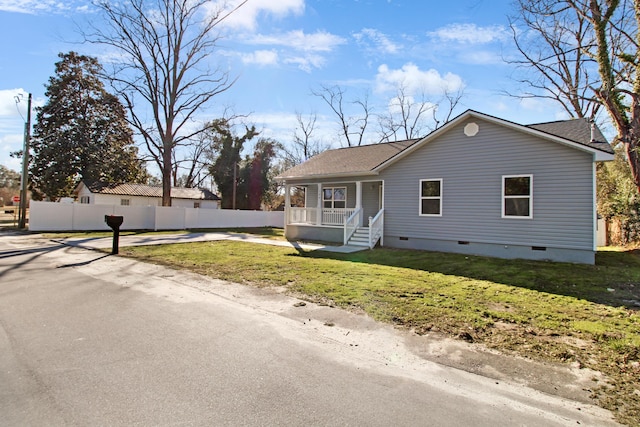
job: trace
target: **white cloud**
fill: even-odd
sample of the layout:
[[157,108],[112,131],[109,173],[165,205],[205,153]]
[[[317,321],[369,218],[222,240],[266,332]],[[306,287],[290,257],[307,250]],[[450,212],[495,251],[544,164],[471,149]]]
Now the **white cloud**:
[[[0,163],[9,168],[18,171],[21,167],[21,160],[9,157],[9,153],[22,150],[24,141],[24,128],[27,115],[27,91],[21,88],[0,90]],[[40,98],[34,98],[32,101],[32,108],[39,106],[44,104],[44,100]],[[35,119],[35,112],[32,110],[32,124]],[[16,105],[16,97],[18,97],[19,101]]]
[[405,114],[409,109],[413,109],[412,106],[417,107],[419,105],[427,110],[439,107],[434,103],[427,101],[421,101],[417,99],[410,95],[405,95],[402,99],[397,96],[390,98],[387,105],[387,111],[392,114]]
[[542,100],[535,98],[525,97],[519,100],[519,105],[524,109],[529,111],[542,112],[546,109],[547,106],[545,104]]
[[303,30],[294,30],[289,32],[281,34],[265,35],[259,34],[245,39],[245,42],[250,44],[283,46],[295,49],[299,51],[318,52],[327,52],[331,51],[337,46],[346,43],[346,39],[321,30],[311,34],[305,34]]
[[285,59],[284,62],[288,64],[292,64],[297,65],[299,69],[309,73],[315,68],[322,68],[326,62],[325,58],[319,55],[311,54],[303,56],[293,56]]
[[22,131],[25,124],[20,119],[11,121],[17,123],[16,127],[11,129],[11,133],[3,133],[6,131],[5,122],[10,126],[9,120],[0,117],[0,127],[4,130],[0,134],[0,163],[6,167],[15,171],[21,170],[21,158],[14,158],[10,156],[11,153],[22,150],[24,142],[24,135]]
[[[264,54],[262,59],[267,60],[271,60],[273,62],[263,62],[262,65],[274,65],[278,59],[286,64],[291,64],[295,65],[300,69],[306,72],[310,72],[314,69],[322,68],[326,63],[326,59],[322,54],[331,52],[339,45],[346,43],[345,39],[324,31],[318,31],[309,35],[300,30],[295,30],[282,34],[263,35],[261,34],[254,35],[243,40],[246,44],[265,46],[272,46],[276,49],[256,51],[259,52],[272,52],[269,54]],[[259,59],[250,57],[247,59]],[[276,51],[278,47],[280,50]]]
[[399,69],[391,69],[385,64],[378,67],[378,71],[375,88],[376,92],[396,91],[401,86],[410,94],[424,93],[426,95],[432,94],[437,95],[441,94],[445,91],[454,92],[458,91],[464,88],[464,83],[461,77],[452,73],[448,73],[441,75],[436,69],[431,69],[424,71],[414,64],[408,62]]
[[91,3],[90,1],[78,1],[68,0],[64,1],[56,0],[0,0],[0,11],[29,14],[48,13],[61,13],[74,11],[77,12],[87,12]]
[[[291,14],[295,15],[299,15],[303,13],[305,8],[305,0],[250,0],[226,17],[224,21],[224,25],[233,29],[238,29],[254,31],[257,26],[257,21],[260,15],[272,15],[279,18],[283,18]],[[219,11],[221,6],[228,12],[238,7],[242,0],[234,0],[232,1],[223,1],[215,3],[212,7]]]
[[486,65],[489,64],[504,64],[504,59],[497,52],[485,51],[476,51],[467,53],[460,59],[464,62],[470,64]]
[[508,31],[504,26],[498,25],[483,27],[479,27],[474,24],[452,24],[428,33],[431,36],[446,42],[449,41],[470,44],[485,44],[508,39],[510,35]]
[[27,102],[27,91],[21,88],[15,88],[17,89],[0,90],[0,118],[15,118],[16,120],[20,119],[20,116],[26,118]]
[[244,64],[255,64],[263,66],[268,65],[276,65],[278,62],[278,53],[273,50],[259,50],[246,54],[242,54],[241,58]]
[[[262,113],[255,113],[250,116],[251,120],[260,132],[260,137],[272,138],[286,145],[292,141],[295,130],[299,125],[296,114],[289,112],[264,112]],[[320,114],[315,118],[317,119],[313,134],[313,139],[322,142],[330,141],[335,135],[335,120],[331,117],[326,117]]]
[[353,35],[357,42],[367,49],[378,53],[395,54],[400,50],[401,46],[392,42],[384,33],[374,29],[366,28]]

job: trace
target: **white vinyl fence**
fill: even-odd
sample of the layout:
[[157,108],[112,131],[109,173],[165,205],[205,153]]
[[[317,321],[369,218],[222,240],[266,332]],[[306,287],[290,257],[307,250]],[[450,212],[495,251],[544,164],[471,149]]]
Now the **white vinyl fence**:
[[105,215],[117,215],[125,218],[120,230],[175,230],[209,228],[267,227],[284,228],[284,211],[246,211],[238,210],[145,206],[96,205],[74,203],[70,204],[47,202],[30,201],[29,220],[29,231],[77,231],[110,230],[104,219]]

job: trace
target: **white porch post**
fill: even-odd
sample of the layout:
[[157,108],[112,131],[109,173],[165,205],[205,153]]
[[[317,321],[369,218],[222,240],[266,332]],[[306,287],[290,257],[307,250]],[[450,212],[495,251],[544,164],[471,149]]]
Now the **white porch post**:
[[316,224],[318,225],[322,225],[323,209],[323,201],[322,188],[322,184],[318,182],[317,187],[317,213]]
[[284,227],[285,227],[284,231],[286,237],[287,227],[287,226],[290,221],[290,211],[291,203],[290,190],[291,186],[289,184],[285,184],[285,210],[284,208],[285,220]]
[[[362,206],[362,182],[357,180],[356,185],[356,204],[355,208],[356,210],[361,208]],[[359,216],[358,224],[359,228],[363,226],[363,216],[361,213]]]

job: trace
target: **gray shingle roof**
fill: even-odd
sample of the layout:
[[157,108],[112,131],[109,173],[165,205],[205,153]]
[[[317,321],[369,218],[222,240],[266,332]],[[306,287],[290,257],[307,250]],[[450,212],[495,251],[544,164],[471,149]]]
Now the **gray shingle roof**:
[[295,177],[334,176],[353,174],[364,174],[371,171],[384,162],[418,142],[420,139],[407,140],[388,143],[384,143],[337,149],[324,151],[305,162],[294,167],[282,173],[278,178],[283,179]]
[[592,137],[592,126],[588,119],[584,118],[565,120],[527,125],[527,127],[570,140],[593,148],[613,154],[614,152],[612,148],[596,125],[593,129],[593,140]]
[[354,147],[344,148],[325,151],[302,163],[282,173],[277,178],[282,180],[298,178],[333,177],[374,173],[376,168],[388,162],[392,162],[410,152],[415,144],[431,137],[435,137],[449,125],[470,116],[476,116],[517,128],[528,128],[609,154],[613,154],[613,150],[597,126],[595,127],[592,141],[592,128],[590,122],[586,119],[575,119],[534,124],[525,126],[471,110],[467,111],[424,138]]
[[[125,183],[117,184],[113,184],[102,182],[91,182],[83,181],[86,187],[93,193],[131,196],[162,197],[162,187],[139,184],[131,184]],[[192,188],[172,187],[171,192],[171,197],[179,199],[208,200],[221,200],[217,195],[208,190],[199,188]]]

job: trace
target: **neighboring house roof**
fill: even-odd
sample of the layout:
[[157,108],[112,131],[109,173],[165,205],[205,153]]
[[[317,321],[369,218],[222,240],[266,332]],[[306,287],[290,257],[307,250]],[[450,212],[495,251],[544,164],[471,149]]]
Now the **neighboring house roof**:
[[592,133],[592,127],[587,119],[576,119],[537,124],[526,126],[505,120],[471,110],[468,110],[423,138],[330,150],[323,152],[300,164],[282,173],[276,178],[281,180],[301,178],[325,178],[355,175],[374,175],[389,165],[409,154],[419,147],[433,140],[453,126],[470,118],[482,119],[557,142],[596,154],[596,160],[612,160],[613,150],[599,129],[595,125]]
[[[138,184],[133,184],[123,183],[117,184],[101,182],[91,182],[83,181],[83,183],[91,193],[127,196],[134,196],[153,197],[162,198],[162,187]],[[215,200],[219,201],[221,199],[217,195],[208,190],[200,188],[192,188],[172,187],[171,192],[171,197],[177,199],[211,200]]]

